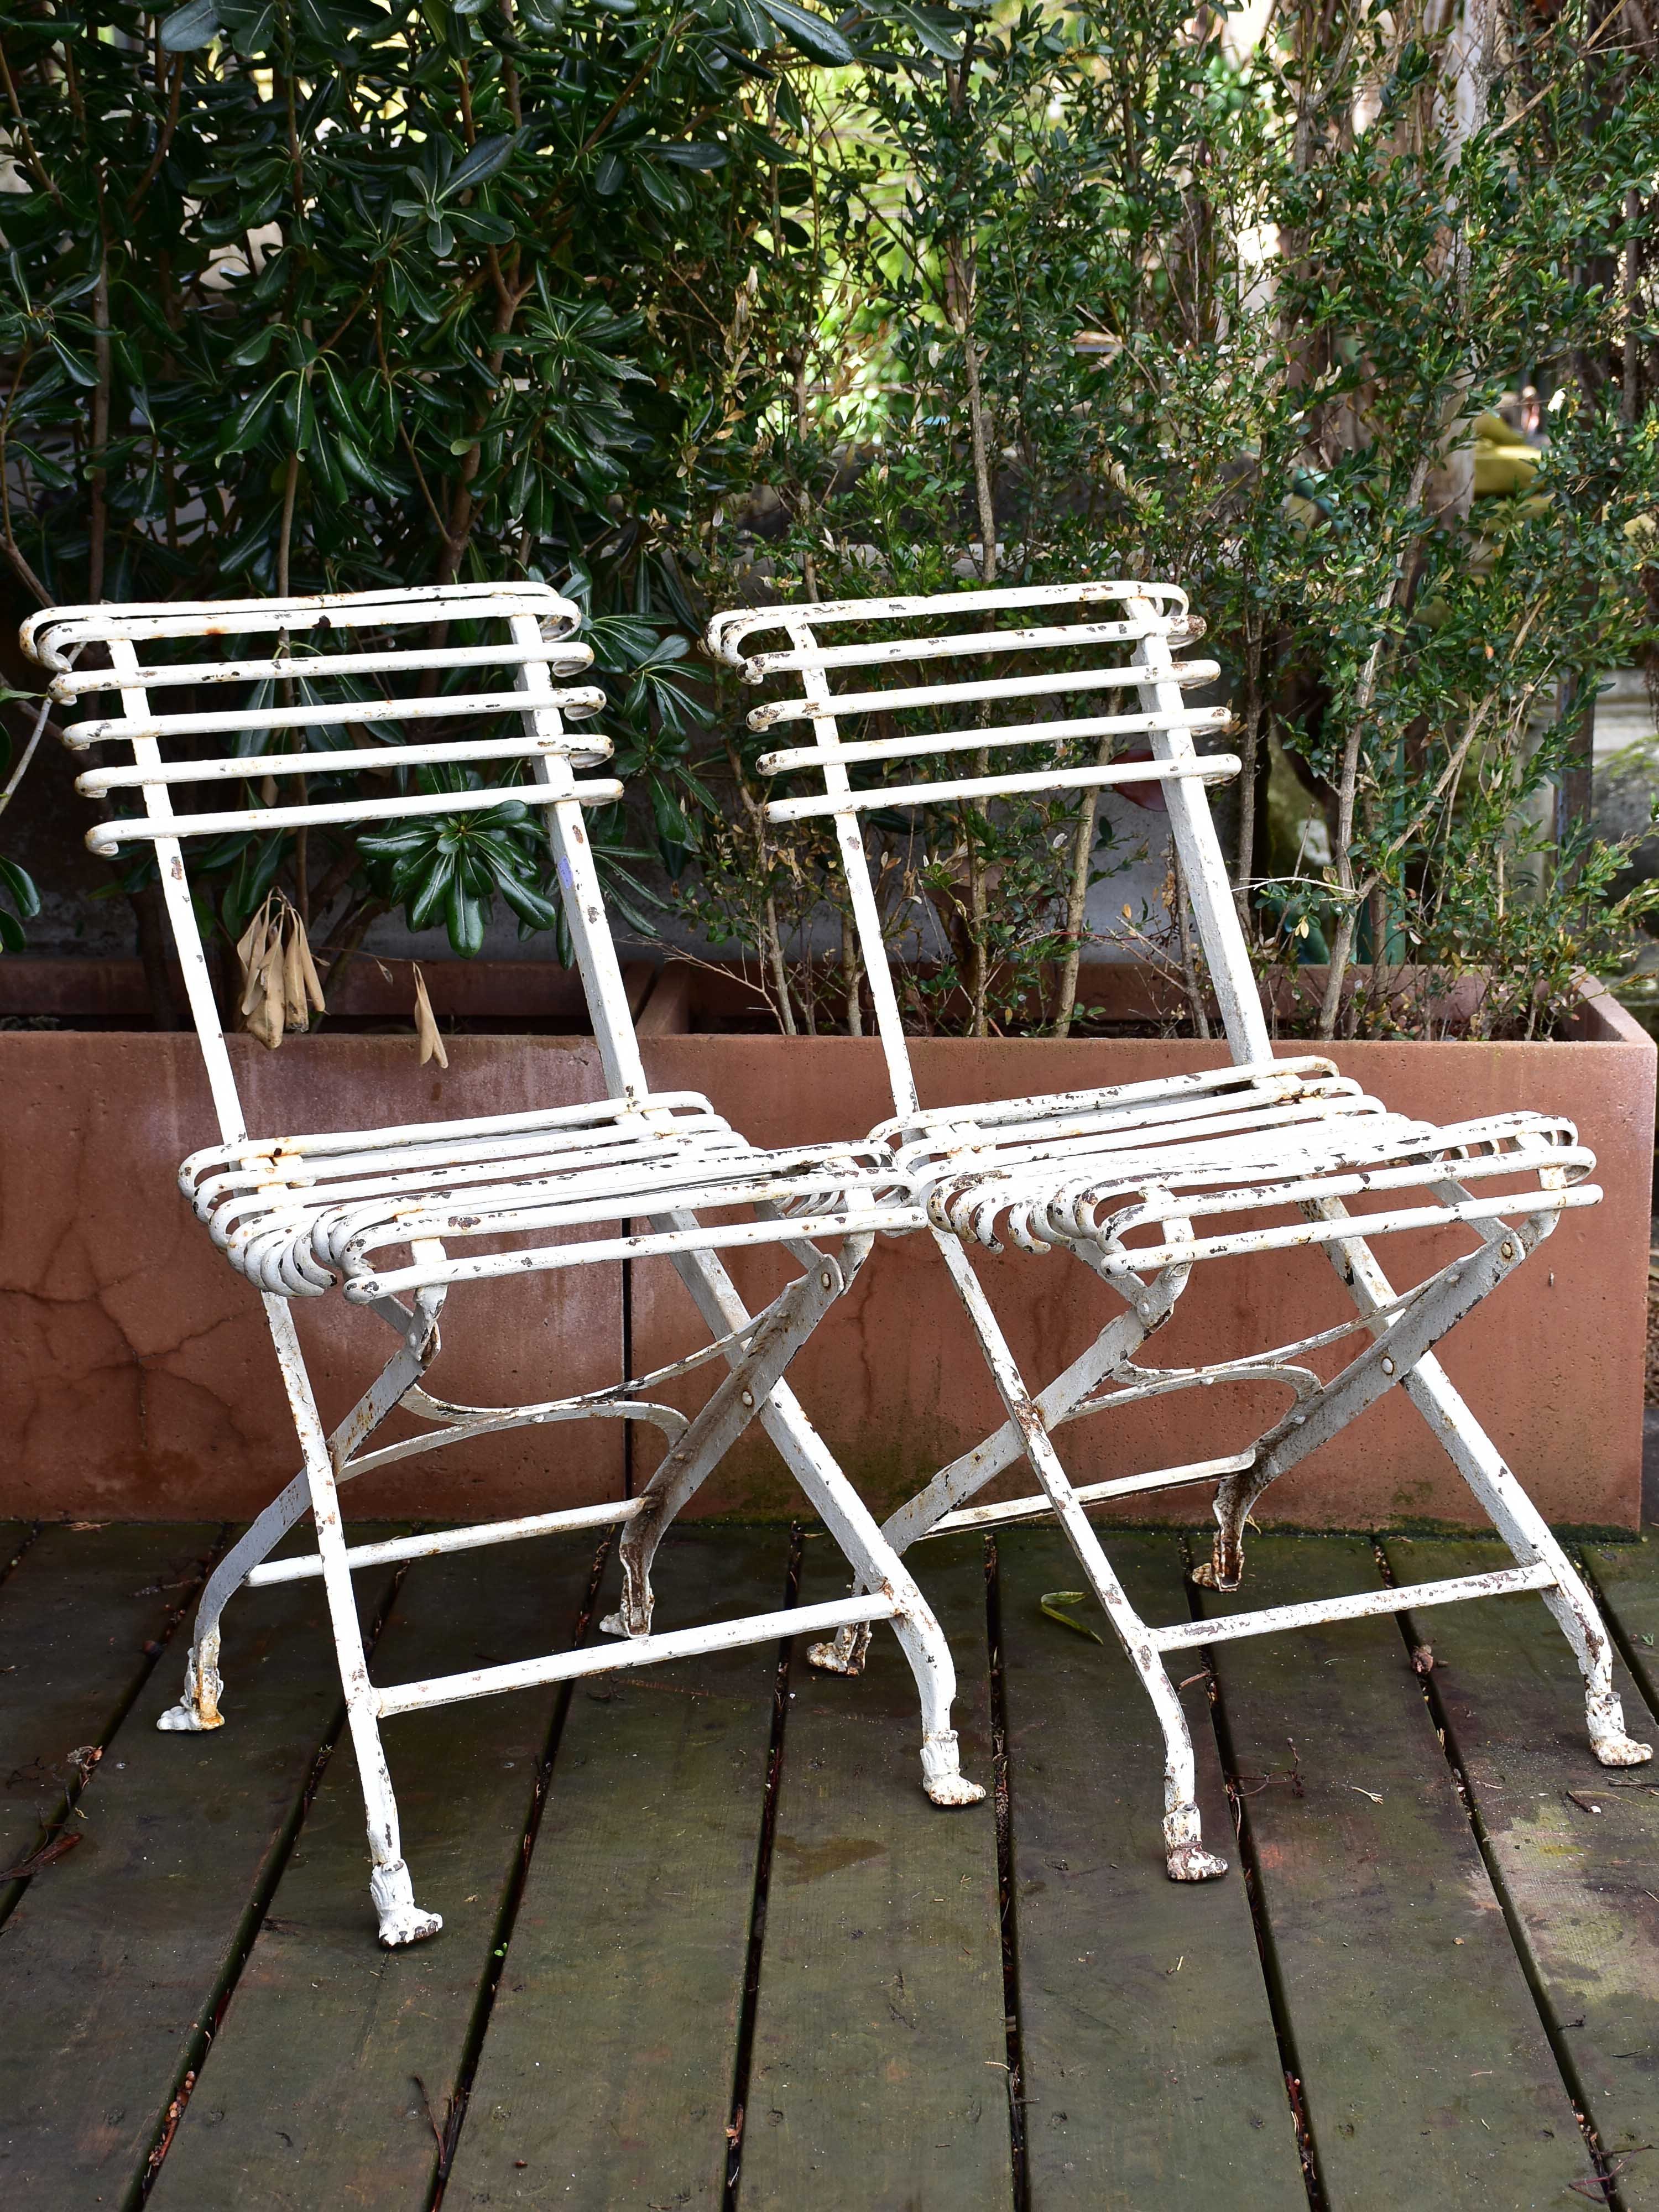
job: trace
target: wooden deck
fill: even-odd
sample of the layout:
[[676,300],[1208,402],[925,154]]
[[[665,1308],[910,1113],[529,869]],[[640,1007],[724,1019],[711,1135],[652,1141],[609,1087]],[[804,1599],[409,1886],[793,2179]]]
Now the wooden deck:
[[[1187,1683],[1209,1832],[1236,1862],[1226,1881],[1178,1889],[1162,1873],[1156,1734],[1120,1658],[1040,1610],[1076,1566],[1046,1532],[930,1547],[917,1560],[957,1653],[967,1767],[997,1787],[981,1808],[944,1814],[921,1796],[908,1678],[889,1638],[860,1682],[827,1678],[772,1648],[408,1717],[386,1730],[418,1897],[447,1922],[435,1943],[389,1956],[374,1943],[358,1794],[316,1584],[245,1594],[228,1614],[227,1728],[209,1738],[161,1735],[196,1589],[223,1529],[0,1528],[0,1869],[48,1847],[31,1880],[0,1883],[0,2207],[52,2212],[154,2204],[159,2212],[579,2207],[579,2212],[1161,2212],[1659,2208],[1659,1778],[1597,1769],[1583,1741],[1573,1666],[1540,1603],[1525,1597],[1220,1648],[1213,1681],[1194,1654]],[[390,1680],[511,1659],[586,1634],[607,1595],[604,1558],[552,1540],[361,1577],[377,1674]],[[828,1546],[783,1530],[684,1535],[662,1560],[659,1625],[774,1604],[834,1594]],[[1492,1551],[1476,1543],[1273,1538],[1254,1543],[1246,1592],[1258,1604],[1480,1566]],[[1659,1547],[1593,1548],[1586,1561],[1638,1686],[1622,1684],[1640,1730],[1658,1731]],[[1167,1619],[1190,1604],[1177,1537],[1145,1534],[1113,1546],[1139,1598]]]

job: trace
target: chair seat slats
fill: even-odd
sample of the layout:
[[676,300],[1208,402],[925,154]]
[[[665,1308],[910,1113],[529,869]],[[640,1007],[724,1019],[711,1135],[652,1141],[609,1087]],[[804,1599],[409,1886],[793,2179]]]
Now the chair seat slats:
[[[920,1226],[920,1211],[902,1195],[892,1168],[872,1146],[757,1152],[695,1095],[674,1094],[584,1109],[580,1126],[537,1127],[477,1121],[460,1142],[450,1127],[346,1133],[332,1154],[300,1153],[289,1139],[207,1148],[180,1168],[180,1188],[231,1262],[259,1288],[284,1296],[320,1296],[342,1279],[349,1293],[370,1272],[370,1255],[422,1242],[511,1238],[619,1226],[663,1212],[781,1209],[782,1218],[726,1225],[737,1242],[798,1241],[802,1212],[842,1223],[881,1210],[884,1226]],[[592,1263],[586,1246],[548,1247],[534,1262],[536,1269]],[[524,1272],[526,1254],[509,1248],[471,1273]],[[396,1271],[407,1288],[411,1269]]]

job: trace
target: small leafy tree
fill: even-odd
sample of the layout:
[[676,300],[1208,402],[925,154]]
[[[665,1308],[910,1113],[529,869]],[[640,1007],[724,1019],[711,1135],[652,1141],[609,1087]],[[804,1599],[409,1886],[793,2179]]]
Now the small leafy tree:
[[[831,21],[787,0],[503,0],[402,10],[360,0],[193,0],[166,16],[109,0],[93,24],[46,6],[4,16],[0,45],[15,190],[0,209],[10,283],[0,309],[0,553],[33,599],[185,595],[533,572],[584,599],[635,807],[596,824],[615,891],[640,921],[664,897],[709,938],[751,951],[782,1026],[861,1025],[858,966],[831,847],[819,829],[773,832],[736,702],[696,668],[686,640],[710,605],[742,594],[821,595],[1136,572],[1186,584],[1223,663],[1246,771],[1224,817],[1240,906],[1263,967],[1324,967],[1297,1019],[1322,1035],[1425,1024],[1415,972],[1488,978],[1476,1021],[1509,1034],[1548,1030],[1580,965],[1615,966],[1650,899],[1589,835],[1581,754],[1597,672],[1652,654],[1659,631],[1659,316],[1651,238],[1659,98],[1646,18],[1590,0],[1347,9],[1283,0],[1248,55],[1222,16],[1162,0],[1125,12],[1091,0],[869,0]],[[1090,887],[1127,856],[1091,803],[870,820],[870,848],[920,1026],[1072,1029]],[[400,842],[232,840],[216,857],[217,910],[231,939],[275,884],[341,957],[388,906],[476,948],[496,901],[538,930],[557,902],[532,829],[451,819]],[[1482,429],[1530,385],[1550,441],[1482,477]],[[1159,908],[1133,921],[1203,1021],[1203,976]]]
[[[790,0],[481,0],[419,8],[366,0],[192,0],[167,14],[116,0],[71,15],[51,0],[4,15],[0,50],[12,185],[3,204],[7,282],[0,308],[0,550],[26,603],[212,596],[523,574],[556,578],[604,617],[593,632],[625,754],[658,823],[684,841],[684,641],[664,632],[688,615],[671,546],[689,505],[686,457],[733,381],[726,345],[739,291],[728,250],[787,157],[768,127],[795,73],[851,54],[832,25]],[[210,857],[224,933],[234,941],[275,883],[289,890],[319,940],[347,952],[379,911],[401,902],[416,927],[441,918],[458,951],[474,951],[498,896],[532,929],[553,921],[544,842],[523,822],[454,817],[402,843],[233,839]],[[624,897],[635,867],[624,825],[612,819],[601,836]]]
[[[1489,976],[1476,1023],[1533,1035],[1565,1010],[1576,967],[1616,965],[1653,894],[1608,897],[1618,858],[1589,836],[1578,761],[1595,672],[1652,650],[1659,451],[1650,221],[1658,100],[1650,54],[1577,6],[1554,15],[1280,9],[1252,57],[1229,52],[1225,23],[1168,3],[1139,9],[891,8],[856,29],[864,75],[819,87],[808,143],[814,225],[793,252],[817,272],[800,294],[849,305],[800,331],[806,398],[775,411],[759,460],[788,526],[763,548],[786,590],[926,589],[926,578],[1147,574],[1186,583],[1223,660],[1247,769],[1230,822],[1239,901],[1265,966],[1318,955],[1326,967],[1304,1019],[1321,1034],[1424,1024],[1433,991],[1401,989],[1401,968]],[[913,884],[951,885],[936,943],[971,1029],[1004,1019],[1071,1024],[1084,894],[1103,854],[1091,808],[976,816],[882,843],[896,933],[914,929]],[[726,836],[753,848],[750,875],[798,885],[797,943],[839,910],[839,888],[811,839],[764,844],[741,739],[723,745],[734,789]],[[1548,396],[1549,452],[1529,452],[1509,491],[1477,495],[1476,425],[1525,383]],[[1275,851],[1271,799],[1285,782],[1323,817],[1329,860]],[[763,548],[752,508],[722,544],[729,588]],[[992,872],[1018,860],[1024,903],[982,896]]]

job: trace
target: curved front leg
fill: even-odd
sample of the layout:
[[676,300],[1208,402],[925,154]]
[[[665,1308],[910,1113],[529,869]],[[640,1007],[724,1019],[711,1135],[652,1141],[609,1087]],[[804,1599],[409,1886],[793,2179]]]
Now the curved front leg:
[[638,1510],[625,1524],[619,1547],[623,1579],[622,1606],[600,1624],[608,1633],[642,1638],[650,1632],[653,1601],[650,1581],[651,1565],[665,1530],[758,1413],[794,1356],[846,1285],[838,1261],[817,1253],[815,1265],[786,1291],[762,1316],[720,1386],[659,1464],[641,1497]]
[[[162,1732],[204,1732],[222,1727],[221,1621],[224,1607],[252,1569],[260,1564],[312,1506],[310,1476],[303,1469],[259,1515],[212,1571],[199,1601],[181,1700],[159,1716],[156,1725]],[[384,1319],[389,1305],[400,1316],[404,1340],[381,1373],[329,1438],[328,1449],[337,1481],[349,1479],[351,1471],[345,1464],[424,1372],[440,1351],[439,1316],[447,1292],[445,1285],[417,1293],[412,1313],[387,1299],[376,1306]]]

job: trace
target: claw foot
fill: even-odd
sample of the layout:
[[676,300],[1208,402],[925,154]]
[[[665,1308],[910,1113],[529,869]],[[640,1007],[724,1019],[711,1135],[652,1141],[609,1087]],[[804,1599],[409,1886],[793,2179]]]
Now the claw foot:
[[630,1626],[624,1613],[619,1609],[602,1618],[599,1625],[602,1632],[618,1638],[642,1638],[650,1633],[648,1615],[642,1626]]
[[405,1862],[400,1859],[386,1866],[372,1869],[370,1878],[371,1894],[379,1918],[379,1940],[385,1948],[398,1948],[426,1940],[440,1932],[443,1924],[441,1916],[422,1911],[414,1903],[410,1876]]
[[204,1732],[217,1729],[224,1724],[217,1705],[222,1692],[222,1680],[212,1658],[203,1653],[198,1662],[198,1649],[192,1646],[187,1656],[185,1692],[179,1703],[166,1710],[158,1718],[155,1725],[161,1732]]
[[1218,1878],[1228,1871],[1227,1859],[1202,1848],[1200,1816],[1195,1804],[1177,1805],[1164,1820],[1167,1872],[1171,1881],[1194,1882]]
[[1205,1849],[1197,1843],[1182,1844],[1168,1853],[1166,1862],[1169,1878],[1174,1881],[1194,1882],[1218,1878],[1227,1874],[1229,1863],[1226,1859]]
[[942,1807],[959,1807],[980,1802],[986,1795],[984,1788],[964,1777],[960,1771],[957,1733],[952,1729],[924,1738],[921,1753],[924,1790],[933,1802]]
[[871,1638],[868,1626],[840,1629],[834,1638],[809,1646],[807,1655],[809,1663],[817,1669],[854,1678],[862,1673]]
[[1194,1586],[1224,1593],[1236,1591],[1240,1586],[1243,1578],[1242,1567],[1237,1571],[1230,1574],[1212,1559],[1200,1563],[1189,1569],[1188,1580]]
[[1601,1697],[1592,1693],[1587,1703],[1587,1720],[1592,1748],[1599,1762],[1607,1767],[1630,1767],[1649,1763],[1652,1757],[1652,1747],[1636,1740],[1626,1732],[1621,1701],[1611,1692]]

